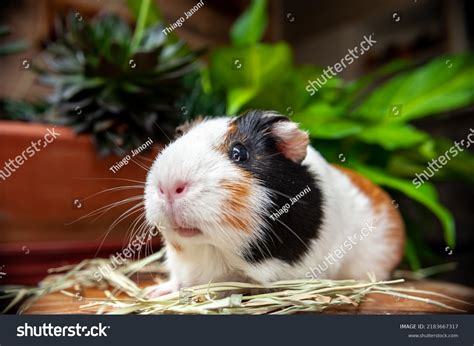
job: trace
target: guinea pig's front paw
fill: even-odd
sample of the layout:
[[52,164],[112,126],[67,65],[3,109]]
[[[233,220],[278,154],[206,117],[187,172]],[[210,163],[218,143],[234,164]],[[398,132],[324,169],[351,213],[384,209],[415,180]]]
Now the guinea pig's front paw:
[[155,298],[161,296],[178,291],[180,287],[178,283],[174,280],[170,280],[161,284],[149,286],[150,287],[145,288],[144,292],[144,296],[150,298]]

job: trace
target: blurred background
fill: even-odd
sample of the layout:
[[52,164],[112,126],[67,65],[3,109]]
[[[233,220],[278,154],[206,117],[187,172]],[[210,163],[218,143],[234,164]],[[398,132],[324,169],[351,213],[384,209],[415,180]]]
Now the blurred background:
[[[456,282],[473,285],[474,237],[472,220],[474,165],[471,146],[452,159],[418,189],[411,181],[426,169],[429,162],[445,153],[474,129],[474,2],[467,0],[308,1],[282,0],[227,1],[83,0],[3,0],[0,6],[0,168],[6,178],[0,180],[0,274],[0,283],[35,284],[48,273],[46,269],[96,256],[107,256],[121,249],[141,222],[141,209],[133,208],[140,201],[141,189],[150,161],[173,135],[177,126],[200,115],[213,116],[238,114],[250,108],[274,109],[291,117],[310,132],[313,144],[329,161],[355,169],[389,190],[407,225],[409,239],[402,268]],[[377,43],[310,96],[306,88],[309,82],[321,77],[323,69],[340,61],[349,51],[371,34]],[[35,141],[42,138],[54,126],[61,135],[20,165],[13,173],[6,170],[6,163],[19,155]],[[115,172],[110,169],[150,138],[155,145]],[[156,249],[161,242],[156,238],[151,245]]]

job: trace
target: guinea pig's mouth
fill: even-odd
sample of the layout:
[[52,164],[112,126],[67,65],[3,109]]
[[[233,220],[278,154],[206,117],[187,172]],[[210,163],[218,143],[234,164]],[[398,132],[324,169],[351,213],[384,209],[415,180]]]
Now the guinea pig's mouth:
[[193,237],[202,234],[202,233],[199,229],[195,228],[188,228],[178,227],[176,228],[175,229],[175,230],[177,234],[183,237]]
[[202,234],[201,230],[190,225],[186,222],[179,218],[177,218],[176,214],[175,214],[172,209],[169,215],[171,228],[176,232],[179,236],[188,238],[196,236]]

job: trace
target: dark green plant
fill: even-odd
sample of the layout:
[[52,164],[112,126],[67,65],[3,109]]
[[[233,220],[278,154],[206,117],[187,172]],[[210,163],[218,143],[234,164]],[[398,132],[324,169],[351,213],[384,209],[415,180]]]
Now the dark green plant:
[[46,112],[48,109],[48,105],[44,102],[41,101],[37,102],[30,102],[17,100],[7,99],[0,99],[0,120],[6,120],[21,121],[32,122],[45,121],[46,117]]
[[226,114],[226,109],[225,94],[222,92],[212,92],[206,91],[209,86],[204,83],[199,72],[189,74],[183,78],[183,82],[189,92],[181,96],[176,103],[176,108],[180,110],[182,115],[183,121],[190,120],[196,117],[210,115],[217,116]]
[[[250,108],[272,109],[288,115],[310,132],[313,143],[329,161],[353,168],[377,183],[390,189],[393,194],[401,193],[431,211],[439,220],[443,228],[446,244],[453,248],[455,244],[455,227],[452,215],[439,201],[434,184],[427,182],[417,189],[411,181],[416,173],[422,172],[428,162],[446,151],[453,143],[445,139],[434,137],[410,124],[413,120],[435,115],[474,104],[474,54],[469,54],[439,57],[424,65],[417,67],[410,61],[396,61],[352,83],[348,83],[338,78],[331,78],[313,97],[305,90],[308,80],[313,80],[322,74],[322,68],[317,66],[294,66],[291,48],[283,42],[271,44],[260,43],[266,23],[265,0],[254,0],[247,11],[239,18],[231,32],[231,45],[213,50],[210,55],[208,68],[202,71],[202,84],[208,85],[207,92],[224,94],[227,114],[236,114]],[[474,158],[465,151],[451,160],[446,170],[434,179],[463,178],[466,182],[473,183]],[[413,269],[420,267],[419,254],[425,250],[416,248],[411,236],[406,249],[407,259]],[[408,234],[412,235],[419,231],[410,228]]]
[[57,39],[48,46],[44,55],[44,64],[36,67],[42,82],[54,86],[54,92],[50,99],[55,111],[54,121],[74,128],[77,133],[90,133],[101,154],[119,153],[140,145],[149,137],[162,139],[172,133],[181,120],[180,110],[175,107],[176,102],[180,96],[189,92],[183,81],[183,77],[197,69],[196,54],[188,49],[183,42],[164,35],[160,23],[146,28],[149,10],[150,0],[142,1],[137,9],[139,13],[134,33],[122,18],[110,15],[98,17],[91,21],[79,20],[72,14],[57,25],[56,32]]

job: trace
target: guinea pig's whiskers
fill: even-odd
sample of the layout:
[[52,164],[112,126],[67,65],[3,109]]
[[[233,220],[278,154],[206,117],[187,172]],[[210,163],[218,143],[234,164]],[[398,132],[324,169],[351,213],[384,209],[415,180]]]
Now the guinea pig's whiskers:
[[[138,259],[140,258],[140,254],[142,250],[142,245],[141,245],[136,249],[137,253],[133,252],[133,256],[132,258],[133,260]],[[132,237],[131,236],[127,241],[129,245],[130,244],[133,242]],[[143,224],[143,222],[137,227],[140,228]],[[138,239],[138,238],[139,237],[135,238]]]
[[[128,228],[125,237],[126,242],[130,243],[133,241],[133,237],[135,230],[137,230],[144,222],[144,217],[145,215],[144,210],[144,206],[140,208],[140,212],[141,210],[143,212],[135,218]],[[137,227],[138,223],[139,224],[141,225]]]
[[71,225],[81,220],[99,215],[94,219],[90,222],[94,222],[103,215],[110,210],[118,206],[139,200],[143,199],[143,195],[137,195],[123,200],[114,202],[105,206],[103,206],[83,216],[82,216],[75,220],[69,223],[66,223],[66,225]]
[[139,203],[138,203],[131,207],[126,211],[121,214],[109,227],[109,228],[113,228],[115,227],[121,222],[125,219],[134,214],[137,212],[141,211],[144,205],[144,201],[143,201]]
[[225,229],[227,228],[224,228],[221,222],[223,222],[220,220],[216,220],[215,224],[218,229],[222,235],[226,238],[229,244],[232,244],[233,240],[230,236],[228,232],[229,231]]
[[307,244],[300,238],[296,232],[295,232],[288,226],[283,222],[277,218],[274,219],[281,224],[293,234],[309,251],[309,248]]
[[[153,226],[149,226],[146,222],[142,222],[137,232],[137,238],[140,237],[144,237],[148,234],[150,233],[153,228]],[[146,239],[144,251],[144,257],[148,257],[148,253],[147,251],[149,244],[152,244],[152,239],[151,237],[147,237]],[[139,259],[140,259],[142,252],[142,246],[140,246],[140,249],[137,254],[138,258]],[[152,253],[153,252],[149,253],[152,254]]]
[[153,243],[151,239],[150,239],[148,240],[147,241],[145,247],[145,257],[149,257],[148,256],[153,254]]
[[286,198],[290,200],[291,198],[291,197],[285,194],[280,191],[273,189],[269,187],[266,187],[264,188],[276,194]]
[[92,216],[98,215],[90,222],[94,222],[97,220],[106,213],[112,209],[119,206],[133,202],[138,201],[143,199],[143,195],[138,195],[123,200],[112,203],[107,206],[99,213],[99,211],[102,207],[98,209],[96,214]]
[[105,189],[101,191],[95,193],[91,195],[81,199],[82,203],[83,202],[89,199],[102,194],[107,193],[119,191],[135,189],[143,189],[144,187],[144,185],[124,185],[126,186],[122,186]]
[[113,180],[131,182],[140,184],[143,186],[145,186],[145,182],[131,179],[123,178],[105,177],[100,177],[98,178],[74,178],[72,179],[87,180]]
[[[283,240],[280,237],[273,229],[269,223],[264,223],[263,227],[265,228],[263,229],[270,231],[281,244],[283,244]],[[275,238],[271,237],[273,244],[275,245],[274,239]]]
[[206,216],[206,218],[203,217],[202,213],[194,214],[193,217],[197,221],[197,225],[192,226],[201,226],[206,224],[210,224],[217,229],[219,234],[223,238],[223,241],[233,246],[235,239],[233,239],[229,233],[229,229],[223,225],[223,220],[226,215],[235,216],[227,211],[225,211],[222,215],[222,211],[218,209],[210,209],[208,204],[207,205],[201,201],[199,201],[194,204],[195,210],[205,209],[210,213],[205,213],[213,216]]
[[[271,257],[272,254],[268,247],[266,243],[267,238],[270,238],[273,244],[275,245],[275,242],[272,236],[271,235],[269,235],[266,237],[264,236],[260,237],[261,240],[268,252],[268,255]],[[272,235],[274,235],[283,245],[283,241],[282,240],[269,224],[265,223],[263,223],[263,228],[271,232]]]
[[106,232],[103,238],[95,255],[96,257],[99,252],[103,244],[110,233],[118,224],[128,217],[137,212],[141,210],[140,209],[136,210],[138,208],[145,203],[143,202],[140,203],[135,205],[130,208],[126,211],[121,214],[109,227]]
[[[147,231],[147,229],[142,227],[144,227],[145,223],[142,221],[138,227],[137,228],[133,233],[136,233],[136,235],[131,237],[130,242],[134,237],[137,239],[138,239],[144,236]],[[138,260],[140,259],[142,251],[144,250],[143,247],[143,243],[140,243],[140,245],[138,248],[137,254],[136,255]],[[135,255],[134,253],[134,257],[135,259]]]
[[122,221],[127,218],[136,213],[140,213],[132,221],[127,229],[123,242],[123,246],[129,246],[125,244],[129,244],[132,242],[132,238],[131,234],[129,237],[129,235],[136,227],[139,222],[142,221],[144,214],[143,209],[144,211],[144,206],[140,206],[138,209],[129,212],[128,215],[124,216]]
[[147,173],[151,171],[150,170],[149,167],[144,166],[144,165],[136,160],[132,158],[131,157],[131,161],[141,168],[145,170]]
[[279,153],[278,151],[277,153],[265,156],[266,159],[272,158],[272,157],[281,155],[280,151]]
[[[231,237],[227,228],[222,223],[222,219],[228,216],[232,218],[241,216],[237,213],[226,211],[222,214],[222,211],[216,209],[216,213],[210,213],[213,215],[223,215],[210,220],[208,218],[204,219],[201,215],[197,215],[198,220],[206,222],[212,222],[214,226],[219,230],[221,235],[227,240],[229,244],[233,244],[235,240]],[[266,243],[265,242],[265,238],[261,237],[264,249],[260,246],[260,242],[256,242],[255,245],[261,255],[265,258],[271,256],[271,252]],[[210,208],[200,201],[196,204],[199,208],[200,204],[203,207]],[[279,238],[277,234],[270,227],[270,231],[282,242],[281,238]],[[251,253],[248,254],[253,257]]]
[[153,122],[157,127],[165,136],[168,140],[170,142],[172,142],[172,140],[167,134],[156,122],[157,121]]
[[[117,225],[134,214],[136,213],[140,213],[136,218],[135,220],[139,220],[142,215],[143,209],[143,203],[140,203],[130,208],[125,212],[120,215],[109,227],[107,232],[109,233],[114,229],[115,229]],[[127,230],[127,235],[128,233],[128,229],[132,226],[129,226]],[[132,224],[133,226],[133,221]]]
[[153,163],[156,161],[152,159],[151,159],[141,156],[136,156],[137,161],[138,160],[142,160],[148,162]]
[[[145,186],[145,184],[139,181],[132,180],[126,179],[122,179],[116,178],[119,180],[123,180],[135,182],[141,184],[139,185],[128,185],[115,187],[102,190],[86,197],[81,199],[82,203],[83,202],[99,195],[106,193],[121,191],[126,190],[139,189],[143,189]],[[106,206],[104,206],[97,209],[88,214],[81,217],[69,223],[66,223],[66,225],[70,225],[78,221],[88,217],[94,216],[94,213],[99,212],[100,212],[101,208],[106,208],[109,206],[113,205],[113,203]],[[96,179],[109,179],[109,178],[93,178]],[[144,196],[142,195],[136,195],[139,196]],[[110,179],[114,179],[115,178],[111,178]]]
[[[153,228],[148,225],[148,224],[145,218],[144,217],[144,213],[142,213],[141,217],[137,223],[136,224],[140,223],[141,224],[137,227],[132,228],[132,233],[131,231],[129,242],[133,242],[136,239],[143,238],[146,234],[146,232],[151,232],[149,231]],[[141,251],[141,245],[140,247],[140,253]]]
[[[144,170],[148,173],[150,172],[150,171],[149,167],[144,166],[142,163],[133,158],[133,156],[129,156],[130,160],[136,165]],[[122,154],[123,156],[124,154],[125,157],[126,153],[123,149],[116,145],[116,146]]]
[[[265,238],[262,242],[262,243],[265,248],[267,252],[268,257],[271,257],[272,254],[270,250],[267,245],[266,241],[264,240],[266,240]],[[266,257],[263,251],[261,249],[260,252],[264,258]],[[260,250],[260,247],[259,248]]]
[[[255,245],[260,253],[264,259],[267,257],[260,246],[260,242],[258,241],[252,244]],[[264,238],[260,238],[262,241],[262,243],[265,243],[265,239]],[[271,252],[268,252],[268,255],[271,255]],[[253,255],[252,256],[253,258]]]

